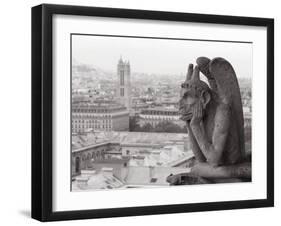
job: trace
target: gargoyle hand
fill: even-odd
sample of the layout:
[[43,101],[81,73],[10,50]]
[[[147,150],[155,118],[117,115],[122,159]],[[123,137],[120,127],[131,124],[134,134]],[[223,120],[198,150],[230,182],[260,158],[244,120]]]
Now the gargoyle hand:
[[200,125],[201,121],[202,121],[203,113],[203,104],[199,101],[194,105],[193,110],[193,115],[191,120],[190,125]]

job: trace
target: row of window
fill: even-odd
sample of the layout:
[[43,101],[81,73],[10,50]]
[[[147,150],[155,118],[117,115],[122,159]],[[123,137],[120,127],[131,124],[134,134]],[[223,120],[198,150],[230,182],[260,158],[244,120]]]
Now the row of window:
[[142,119],[149,120],[159,120],[162,121],[160,120],[167,121],[175,121],[179,120],[179,118],[171,117],[158,117],[144,116],[146,117],[142,117]]
[[79,125],[75,124],[71,126],[73,127],[71,128],[83,128],[81,129],[85,128],[89,128],[104,129],[110,129],[113,127],[110,125],[89,125],[91,124],[87,125],[89,124],[84,125],[82,124],[83,125],[77,124]]
[[141,114],[150,115],[159,115],[163,116],[161,115],[166,116],[175,116],[179,115],[179,112],[169,112],[155,111],[144,111],[142,112],[141,113]]
[[108,124],[112,122],[112,120],[86,120],[82,119],[80,120],[72,120],[72,123],[90,123],[94,124],[99,123],[104,123]]
[[105,113],[109,112],[109,109],[98,109],[84,108],[86,109],[80,108],[72,108],[72,112],[76,112],[80,113],[78,112],[85,113],[83,112],[88,113]]
[[[86,156],[86,154],[83,154],[81,160],[83,161],[88,160],[95,159],[93,160],[98,159],[99,159],[103,158],[105,153],[104,154],[104,150],[99,151],[90,153],[89,152]],[[79,157],[76,157],[76,159],[80,159]]]
[[72,126],[75,127],[79,128],[82,127],[80,128],[89,127],[99,127],[103,126],[108,127],[112,125],[112,123],[72,123]]
[[112,118],[112,115],[100,115],[86,114],[72,114],[72,117],[79,118],[86,118],[84,117],[93,118],[98,118],[96,119],[103,118]]

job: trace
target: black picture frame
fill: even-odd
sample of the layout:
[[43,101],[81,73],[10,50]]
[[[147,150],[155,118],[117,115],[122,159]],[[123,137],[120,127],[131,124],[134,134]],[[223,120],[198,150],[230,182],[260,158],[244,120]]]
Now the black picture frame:
[[[100,218],[160,214],[217,210],[240,209],[246,208],[269,207],[274,206],[274,19],[230,16],[196,14],[172,12],[150,11],[127,9],[72,6],[43,4],[32,8],[32,218],[42,221],[71,220],[75,219]],[[155,206],[85,210],[78,210],[58,212],[53,212],[52,207],[53,198],[52,191],[52,126],[53,96],[52,91],[53,87],[52,70],[52,19],[54,14],[71,15],[92,16],[116,18],[141,19],[151,20],[174,21],[204,23],[231,25],[241,25],[267,27],[267,198],[254,200],[217,202],[186,204],[175,204]]]

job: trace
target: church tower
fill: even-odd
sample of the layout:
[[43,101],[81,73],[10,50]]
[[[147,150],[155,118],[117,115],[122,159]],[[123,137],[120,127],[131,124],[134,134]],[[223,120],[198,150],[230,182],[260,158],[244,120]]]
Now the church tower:
[[129,110],[130,110],[131,104],[131,94],[130,75],[130,65],[129,61],[123,61],[122,57],[120,57],[117,67],[117,73],[118,79],[117,92],[118,98],[121,104],[123,104]]

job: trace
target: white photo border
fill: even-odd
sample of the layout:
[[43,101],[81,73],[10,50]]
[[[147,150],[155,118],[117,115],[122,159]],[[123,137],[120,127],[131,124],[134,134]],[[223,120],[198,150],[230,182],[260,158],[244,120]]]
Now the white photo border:
[[[109,208],[178,204],[244,200],[266,199],[267,195],[267,162],[267,142],[266,138],[267,124],[267,102],[266,98],[267,88],[267,47],[267,31],[265,27],[260,27],[233,25],[219,25],[200,23],[177,22],[148,20],[107,18],[80,16],[54,15],[53,20],[53,156],[53,211],[83,210]],[[155,189],[136,189],[84,192],[71,192],[69,183],[71,178],[70,172],[71,136],[71,120],[70,102],[71,98],[70,63],[70,43],[69,38],[71,33],[113,34],[128,36],[141,36],[214,40],[225,40],[253,42],[253,49],[252,108],[253,113],[252,124],[252,183],[243,183],[212,185],[174,186]]]

